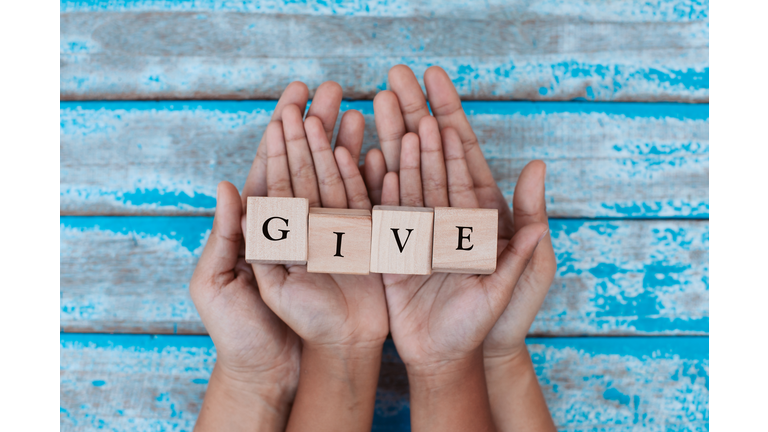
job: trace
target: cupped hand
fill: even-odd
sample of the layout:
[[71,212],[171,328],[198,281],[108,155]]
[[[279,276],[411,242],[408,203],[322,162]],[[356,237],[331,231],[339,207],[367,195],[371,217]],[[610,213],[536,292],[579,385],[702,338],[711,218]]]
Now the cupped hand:
[[[244,240],[241,221],[244,210],[237,189],[229,182],[220,182],[217,191],[217,204],[213,227],[207,243],[199,260],[190,284],[190,293],[203,322],[217,349],[217,373],[245,383],[254,382],[282,389],[281,396],[287,405],[294,397],[298,383],[300,351],[300,339],[263,302],[251,266],[244,260]],[[266,178],[266,164],[261,163],[262,155],[266,155],[266,147],[260,144],[243,192],[243,203],[247,196],[260,193]],[[306,86],[298,81],[287,86],[272,116],[273,121],[281,119],[283,107],[290,104],[306,105],[308,94]]]
[[[546,167],[542,161],[532,161],[522,171],[517,183],[513,199],[513,213],[496,183],[481,150],[477,139],[462,108],[460,99],[448,75],[440,67],[431,67],[425,72],[424,79],[432,115],[417,79],[407,66],[399,65],[392,68],[389,73],[390,91],[379,92],[374,100],[374,112],[382,149],[381,153],[370,152],[366,159],[365,174],[371,197],[382,196],[381,201],[392,203],[397,190],[403,191],[409,203],[419,203],[416,189],[409,190],[409,186],[417,177],[415,168],[417,160],[412,154],[401,154],[408,151],[415,153],[415,132],[420,135],[422,198],[426,206],[454,205],[446,190],[451,191],[450,183],[446,188],[440,161],[439,142],[441,129],[446,147],[446,166],[454,165],[447,153],[452,141],[459,141],[465,161],[457,166],[466,166],[468,174],[447,174],[447,180],[457,182],[453,194],[463,196],[457,206],[499,209],[499,269],[501,269],[503,252],[511,248],[516,249],[513,239],[529,230],[537,230],[548,223],[544,197],[544,182]],[[556,268],[555,258],[548,231],[522,269],[518,279],[503,281],[515,284],[510,297],[498,296],[504,305],[498,318],[486,336],[483,348],[486,361],[493,358],[515,356],[525,351],[525,337],[550,287]],[[411,180],[399,179],[401,187],[394,187],[397,177],[381,175],[387,171],[403,173]],[[485,310],[488,314],[498,306],[489,304]],[[404,173],[402,163],[410,159]],[[393,319],[392,332],[395,338],[396,326]],[[389,287],[390,278],[385,275],[384,280]],[[432,277],[448,278],[446,274]],[[459,182],[464,177],[470,181]]]
[[[524,270],[536,246],[548,229],[544,224],[532,224],[516,232],[499,257],[496,271],[490,275],[476,275],[441,273],[423,276],[383,274],[382,279],[385,286],[393,339],[404,362],[411,368],[428,368],[471,357],[482,347],[483,341],[509,302],[515,284]],[[475,208],[479,206],[459,136],[451,127],[439,132],[436,120],[427,116],[419,122],[419,135],[409,133],[403,136],[400,157],[399,175],[392,172],[385,176],[382,195],[382,205]]]
[[231,183],[221,182],[218,187],[216,212],[211,233],[193,275],[190,285],[190,293],[205,326],[217,349],[217,367],[235,380],[275,385],[285,389],[286,399],[291,399],[296,388],[300,347],[298,337],[262,302],[252,269],[245,261],[243,234],[241,228],[241,209],[238,191]]
[[[332,112],[338,112],[341,99],[341,88],[336,84],[326,84],[324,88],[318,89],[308,117],[302,122],[302,109],[294,103],[283,108],[281,120],[270,122],[266,134],[266,155],[268,176],[264,185],[268,197],[300,197],[309,199],[309,207],[371,209],[371,204],[357,163],[363,139],[364,119],[358,111],[347,111],[342,119],[335,152],[330,145],[335,117],[330,122]],[[380,275],[345,275],[308,273],[304,265],[253,264],[253,268],[264,302],[302,338],[304,345],[381,347],[388,332],[388,319],[383,287]],[[314,115],[311,109],[322,103],[326,110]]]

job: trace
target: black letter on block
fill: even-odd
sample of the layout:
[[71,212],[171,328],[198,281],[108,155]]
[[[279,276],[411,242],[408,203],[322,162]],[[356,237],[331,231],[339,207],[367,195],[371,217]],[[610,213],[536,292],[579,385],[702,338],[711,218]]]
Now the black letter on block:
[[470,234],[467,234],[465,237],[463,234],[463,230],[465,229],[469,229],[470,233],[474,230],[473,229],[472,227],[468,227],[456,226],[459,230],[458,246],[456,250],[464,250],[468,251],[473,249],[474,245],[470,245],[470,247],[468,248],[461,247],[464,239],[470,241]]
[[402,243],[401,242],[399,238],[399,232],[398,234],[399,229],[391,228],[395,236],[395,237],[400,253],[402,253],[405,246],[406,245],[411,233],[414,229],[406,229],[408,233],[405,243],[400,244]]
[[342,236],[346,233],[342,232],[335,232],[333,233],[337,235],[337,239],[336,252],[334,256],[343,257],[341,253]]
[[289,230],[277,230],[282,233],[282,237],[276,239],[271,237],[268,230],[268,225],[271,220],[275,219],[279,219],[285,223],[287,227],[289,220],[276,216],[275,216],[268,219],[264,222],[262,230],[263,234],[268,240],[273,241],[277,241],[286,239],[288,234]]

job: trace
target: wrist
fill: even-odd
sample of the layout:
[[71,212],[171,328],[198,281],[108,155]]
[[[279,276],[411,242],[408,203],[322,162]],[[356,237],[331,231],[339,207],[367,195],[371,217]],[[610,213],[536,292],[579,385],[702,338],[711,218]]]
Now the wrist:
[[294,395],[285,385],[276,385],[268,381],[261,381],[252,377],[245,379],[242,375],[232,373],[217,363],[214,368],[209,381],[203,406],[195,430],[219,430],[223,429],[235,431],[240,430],[253,430],[255,424],[258,431],[279,431],[284,429],[290,409],[291,401]]
[[467,377],[483,370],[482,346],[480,348],[465,354],[443,359],[437,359],[415,362],[405,362],[409,383],[412,388],[415,386],[428,389],[448,387],[456,383],[459,383]]
[[513,372],[519,373],[526,370],[531,363],[530,355],[527,349],[527,345],[523,345],[513,350],[509,350],[502,352],[489,353],[488,351],[484,352],[484,367],[487,373],[492,373],[496,371]]
[[301,373],[303,379],[309,374],[317,374],[321,377],[332,379],[354,385],[364,384],[372,380],[377,380],[383,346],[383,341],[379,343],[351,344],[315,344],[305,342],[302,350]]
[[466,430],[489,431],[495,430],[492,419],[489,399],[483,365],[482,346],[467,355],[451,359],[415,364],[406,364],[410,389],[412,430]]
[[354,431],[370,429],[372,422],[383,344],[345,345],[314,344],[305,342],[302,350],[301,369],[298,389],[287,430],[321,430]]
[[522,430],[555,431],[556,429],[542,393],[530,355],[527,349],[524,345],[520,350],[497,356],[486,356],[485,361],[485,369],[489,398],[492,409],[495,424],[502,430]]

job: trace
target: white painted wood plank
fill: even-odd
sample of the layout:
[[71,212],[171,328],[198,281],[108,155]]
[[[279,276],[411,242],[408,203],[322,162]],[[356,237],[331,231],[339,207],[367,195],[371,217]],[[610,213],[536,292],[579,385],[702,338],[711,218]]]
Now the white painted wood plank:
[[[566,431],[703,431],[708,430],[709,408],[708,400],[709,384],[708,338],[682,337],[622,338],[557,338],[531,339],[527,341],[544,394],[558,429]],[[61,374],[61,431],[105,429],[120,431],[138,431],[157,430],[172,431],[191,430],[201,406],[207,382],[215,362],[215,350],[209,338],[200,336],[179,336],[62,334],[60,354]],[[388,341],[385,345],[374,419],[374,431],[410,431],[407,377],[392,343]]]
[[[708,105],[595,103],[465,102],[464,104],[500,187],[510,201],[517,176],[527,162],[537,157],[548,163],[547,192],[548,210],[552,217],[707,217],[709,212]],[[177,102],[66,102],[61,104],[61,150],[60,199],[62,214],[212,215],[217,183],[227,179],[239,187],[243,185],[259,140],[271,114],[275,102],[217,102],[181,101]],[[371,102],[345,102],[341,109],[359,109],[366,116],[366,149],[378,144]]]
[[494,99],[636,101],[708,102],[709,88],[709,43],[708,2],[666,0],[657,2],[517,1],[470,2],[389,1],[315,2],[305,4],[284,0],[248,2],[205,2],[124,1],[110,2],[69,1],[61,2],[60,85],[62,100],[127,99],[231,99],[276,98],[289,81],[302,80],[314,89],[326,79],[340,82],[348,98],[372,98],[375,92],[386,87],[386,72],[392,65],[405,62],[420,75],[429,65],[440,65],[453,77],[462,98],[485,100]]

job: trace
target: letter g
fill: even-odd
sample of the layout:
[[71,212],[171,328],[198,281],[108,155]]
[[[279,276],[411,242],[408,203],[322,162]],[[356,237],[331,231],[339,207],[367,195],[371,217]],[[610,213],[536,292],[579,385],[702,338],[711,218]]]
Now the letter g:
[[276,239],[271,236],[268,230],[268,226],[270,222],[274,219],[278,219],[284,222],[288,227],[288,220],[277,216],[275,216],[268,219],[264,222],[262,230],[263,234],[268,240],[273,241],[278,241],[286,239],[288,234],[289,230],[285,230],[279,229],[278,231],[282,233],[281,237]]

